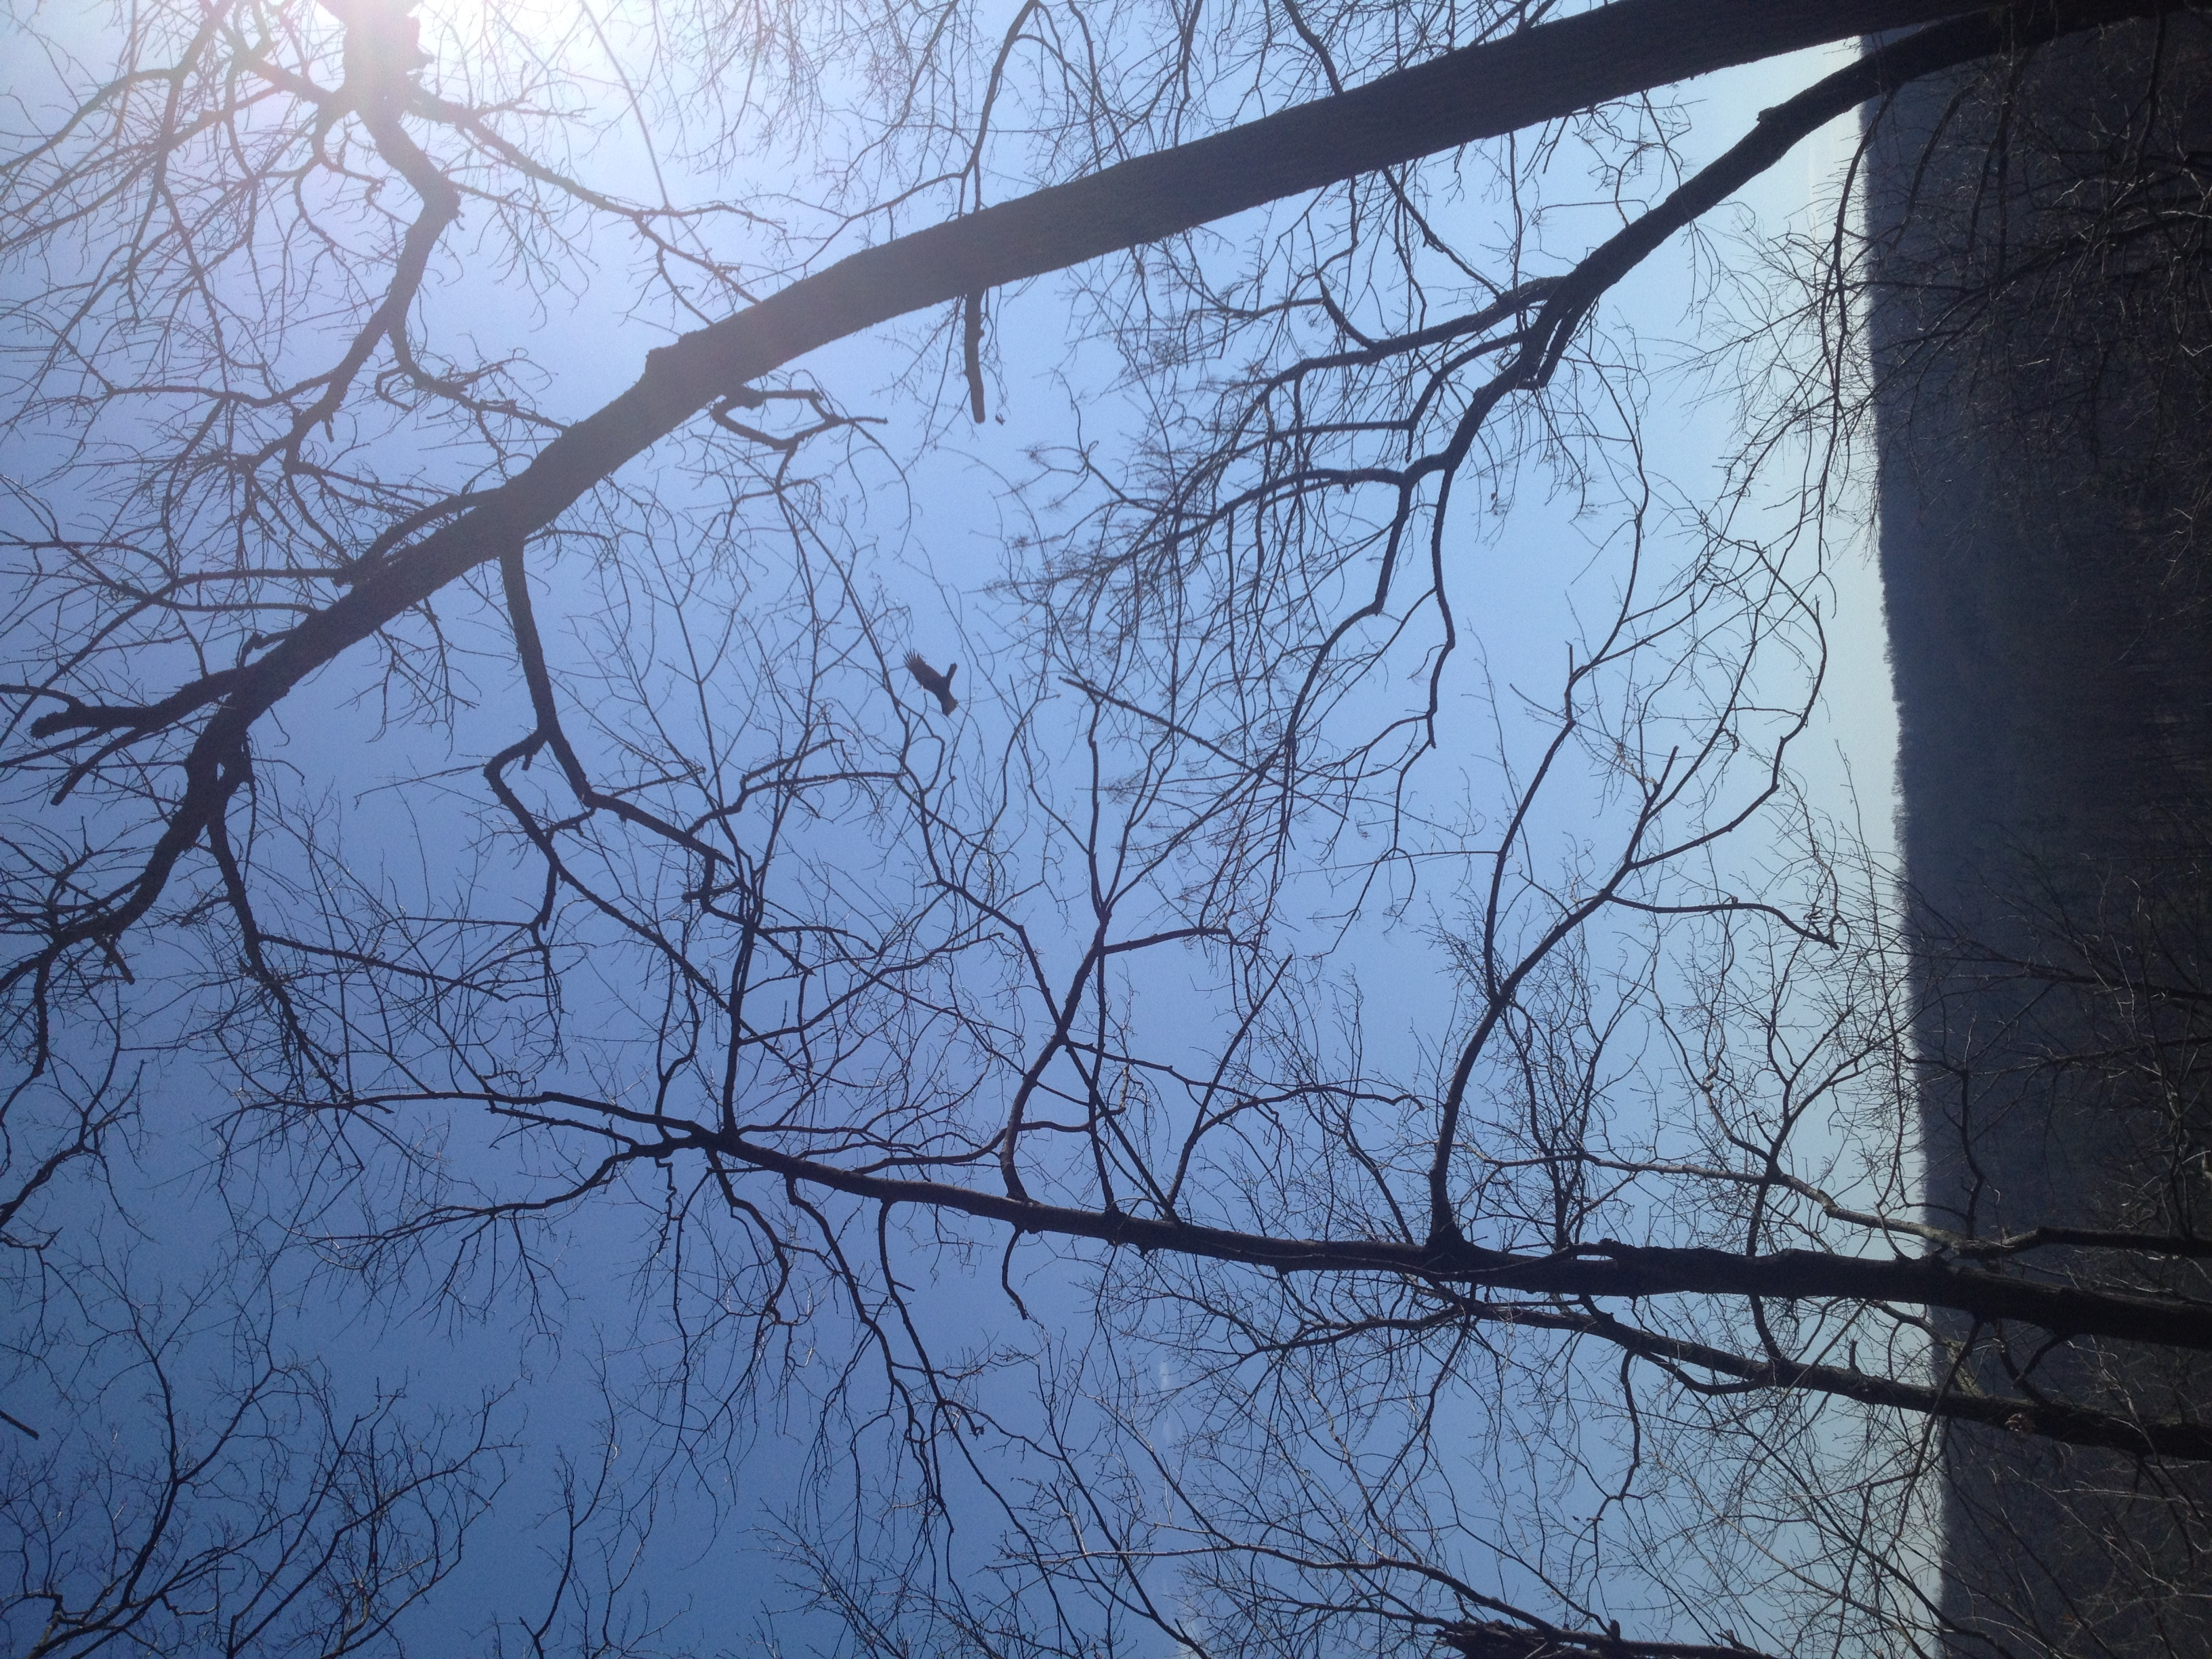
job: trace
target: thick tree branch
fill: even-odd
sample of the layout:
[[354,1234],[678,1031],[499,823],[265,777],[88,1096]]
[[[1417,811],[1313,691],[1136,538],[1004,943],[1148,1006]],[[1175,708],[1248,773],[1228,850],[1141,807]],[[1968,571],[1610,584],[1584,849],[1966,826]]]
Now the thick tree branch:
[[[81,944],[112,939],[143,916],[229,796],[220,780],[222,758],[243,750],[252,726],[304,679],[471,570],[527,539],[624,465],[720,398],[815,348],[892,319],[1185,231],[1238,211],[1699,75],[1836,40],[1987,10],[1942,0],[1616,0],[1616,3],[1451,53],[1429,64],[857,252],[744,311],[649,353],[645,373],[629,390],[556,437],[518,475],[466,513],[362,573],[353,591],[301,623],[228,684],[184,763],[187,784],[138,876],[90,905],[4,976],[8,984]],[[2051,33],[2172,8],[2181,0],[2029,0],[1991,13]],[[187,688],[156,707],[198,708],[208,699]]]
[[[2106,1337],[2182,1350],[2212,1352],[2212,1304],[2103,1285],[2087,1286],[2005,1275],[1939,1255],[1875,1257],[1795,1249],[1756,1255],[1710,1247],[1640,1246],[1604,1238],[1542,1255],[1492,1249],[1466,1242],[1275,1235],[1054,1203],[945,1182],[859,1170],[784,1151],[756,1137],[628,1109],[613,1102],[558,1091],[513,1095],[438,1091],[436,1094],[356,1097],[356,1109],[432,1099],[471,1100],[511,1117],[579,1127],[576,1111],[633,1127],[600,1172],[622,1161],[656,1161],[688,1152],[860,1199],[1002,1223],[1025,1232],[1295,1273],[1381,1273],[1492,1291],[1608,1299],[1690,1295],[1901,1304],[1951,1310],[1988,1323],[2017,1321],[2063,1337]],[[979,1165],[996,1151],[996,1138],[974,1157]]]
[[1535,1255],[1492,1250],[1457,1240],[1439,1243],[1279,1237],[1047,1204],[944,1182],[854,1173],[780,1152],[739,1135],[706,1136],[699,1146],[793,1180],[884,1202],[902,1202],[1006,1223],[1019,1230],[1294,1272],[1381,1272],[1496,1290],[1613,1298],[1686,1294],[1902,1304],[1949,1310],[1988,1322],[2017,1321],[2064,1336],[2100,1336],[2212,1352],[2212,1305],[2124,1291],[2023,1279],[1956,1263],[1941,1256],[1873,1258],[1796,1249],[1755,1256],[1704,1247],[1644,1247],[1605,1239],[1568,1252]]

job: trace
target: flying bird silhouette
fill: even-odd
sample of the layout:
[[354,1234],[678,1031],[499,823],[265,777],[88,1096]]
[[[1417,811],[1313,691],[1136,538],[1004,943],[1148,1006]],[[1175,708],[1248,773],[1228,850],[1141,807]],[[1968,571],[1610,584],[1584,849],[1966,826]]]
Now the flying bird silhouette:
[[953,663],[941,674],[934,669],[917,653],[909,652],[905,659],[905,665],[923,689],[937,696],[943,713],[949,715],[957,708],[958,703],[951,690],[951,682],[959,665]]

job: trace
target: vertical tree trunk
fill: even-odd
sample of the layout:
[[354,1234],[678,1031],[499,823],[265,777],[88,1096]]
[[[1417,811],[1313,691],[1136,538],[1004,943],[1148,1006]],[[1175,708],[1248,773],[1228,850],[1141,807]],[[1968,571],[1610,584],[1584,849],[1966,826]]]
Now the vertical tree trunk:
[[[1931,1220],[1984,1233],[2044,1223],[2212,1231],[2212,349],[2200,159],[2212,142],[2212,29],[2194,16],[2060,43],[2015,79],[1999,70],[1908,88],[1879,131],[1870,179],[1882,565],[1902,728],[1903,840],[1922,967],[1923,1119]],[[1961,1653],[2212,1653],[2212,1481],[1959,1426],[1948,1435],[1945,1600]],[[2148,1413],[2212,1398],[2212,1376],[2200,1362],[2119,1360],[2094,1343],[2045,1359],[2041,1374]],[[2017,1388],[2002,1354],[1981,1352],[1968,1368],[1986,1387]]]

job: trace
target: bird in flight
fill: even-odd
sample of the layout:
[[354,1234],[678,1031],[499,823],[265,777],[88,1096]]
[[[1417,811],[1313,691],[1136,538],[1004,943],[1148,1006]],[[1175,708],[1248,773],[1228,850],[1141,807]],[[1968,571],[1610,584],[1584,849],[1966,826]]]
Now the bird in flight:
[[937,696],[943,713],[949,715],[957,708],[958,703],[951,690],[951,681],[958,668],[957,663],[951,664],[943,673],[939,673],[919,653],[909,652],[905,659],[905,665],[923,689]]

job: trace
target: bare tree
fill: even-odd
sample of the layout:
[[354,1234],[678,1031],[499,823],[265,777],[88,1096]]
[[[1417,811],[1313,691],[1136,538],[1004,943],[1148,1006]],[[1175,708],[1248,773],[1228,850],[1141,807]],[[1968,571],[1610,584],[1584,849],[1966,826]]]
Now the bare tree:
[[57,1279],[40,1316],[14,1331],[9,1346],[10,1389],[45,1425],[21,1425],[0,1453],[0,1522],[8,1534],[0,1620],[11,1651],[33,1656],[142,1652],[335,1656],[403,1651],[394,1627],[455,1568],[469,1528],[488,1510],[502,1480],[503,1450],[491,1432],[491,1401],[461,1421],[413,1422],[404,1392],[341,1389],[324,1365],[280,1353],[271,1341],[272,1309],[224,1306],[225,1285],[179,1298],[115,1271],[112,1258]]
[[[641,1413],[691,1459],[740,1439],[750,1407],[810,1401],[834,1466],[793,1507],[792,1551],[861,1646],[1074,1653],[1168,1637],[1199,1652],[1446,1644],[1466,1652],[1674,1654],[1936,1644],[1923,1513],[1945,1426],[1964,1423],[2161,1466],[2212,1455],[2212,1424],[2051,1381],[2082,1338],[2191,1355],[2212,1349],[2212,1308],[2130,1266],[2203,1252],[2191,1231],[1983,1232],[1923,1217],[1911,1175],[1914,1083],[1896,921],[1791,782],[1825,663],[1819,558],[1832,410],[1797,428],[1808,480],[1780,532],[1754,530],[1766,471],[1693,501],[1652,463],[1639,366],[1596,316],[1609,290],[1814,130],[1922,76],[2174,6],[1625,0],[1554,18],[1545,4],[1319,9],[811,12],[430,21],[364,2],[132,13],[113,70],[22,92],[7,173],[13,513],[9,1240],[35,1255],[143,1097],[144,1071],[222,1079],[215,1147],[242,1224],[357,1266],[373,1293],[428,1282],[477,1300],[541,1284],[547,1228],[623,1192],[654,1218],[645,1269],[682,1343]],[[1018,503],[1037,527],[975,592],[958,724],[917,702],[900,665],[925,662],[867,513],[926,470],[943,402],[986,410],[985,296],[1078,265],[1083,313],[1136,397],[1129,442],[1042,447]],[[1590,562],[1558,684],[1526,700],[1473,661],[1485,519],[1547,488],[1582,515]],[[634,385],[590,412],[471,310],[612,285],[652,350]],[[1844,34],[1912,27],[1786,100],[1701,169],[1681,161],[1668,86]],[[940,1340],[913,1264],[997,1260],[1009,1310],[1040,1255],[1066,1269],[1024,1352]],[[932,309],[884,394],[919,410],[905,436],[793,367],[804,353]],[[1434,1002],[1378,1016],[1358,980],[1420,948]],[[1609,222],[1560,254],[1554,193],[1588,161]],[[1483,1477],[1465,1512],[1440,1435],[1464,1429]],[[974,1557],[947,1517],[981,1503],[1004,1544]],[[1194,234],[1239,212],[1257,226],[1225,252]]]

